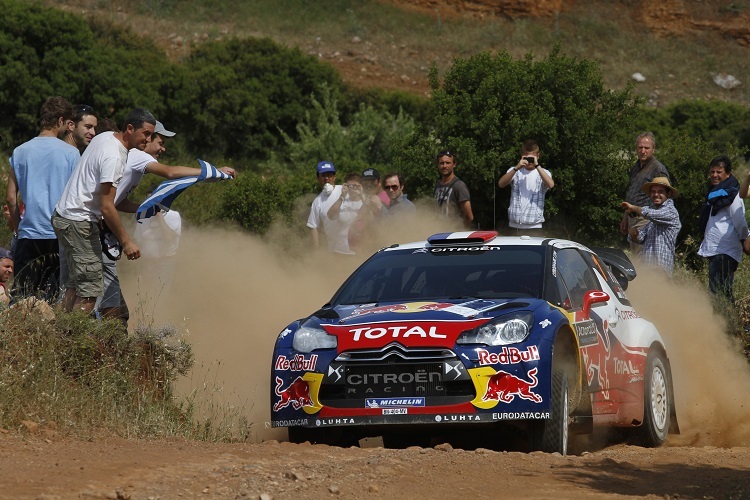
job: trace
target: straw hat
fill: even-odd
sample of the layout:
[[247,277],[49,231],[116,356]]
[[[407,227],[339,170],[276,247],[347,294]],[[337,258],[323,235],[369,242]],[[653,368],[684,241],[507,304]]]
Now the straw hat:
[[678,196],[678,192],[675,188],[671,186],[669,179],[666,177],[656,177],[650,182],[646,183],[642,186],[642,190],[646,195],[650,195],[650,191],[652,187],[656,185],[665,187],[667,190],[671,191],[672,198],[676,198]]

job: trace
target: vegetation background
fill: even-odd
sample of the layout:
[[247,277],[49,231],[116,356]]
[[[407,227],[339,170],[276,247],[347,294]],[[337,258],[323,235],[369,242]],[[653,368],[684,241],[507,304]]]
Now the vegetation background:
[[[546,205],[549,231],[591,244],[625,245],[616,229],[637,133],[648,129],[657,133],[657,157],[668,167],[681,194],[677,205],[683,221],[677,257],[687,273],[706,275],[695,252],[700,241],[695,222],[705,191],[708,160],[724,152],[738,161],[738,177],[745,174],[750,135],[750,92],[745,84],[726,90],[712,82],[716,74],[730,73],[744,83],[750,80],[750,60],[743,32],[726,29],[747,16],[747,7],[738,1],[684,2],[679,23],[661,22],[653,2],[628,0],[561,2],[550,12],[513,11],[504,0],[496,12],[448,7],[448,2],[349,0],[302,1],[159,0],[122,2],[70,0],[44,1],[0,0],[0,168],[5,174],[13,148],[37,134],[37,109],[48,95],[63,95],[72,102],[90,104],[104,117],[120,120],[134,106],[146,106],[178,136],[170,141],[164,163],[194,165],[196,157],[237,168],[241,175],[229,186],[212,185],[186,191],[174,205],[190,224],[229,224],[265,236],[275,221],[293,230],[304,231],[303,203],[317,192],[313,166],[321,159],[332,160],[340,172],[359,171],[366,167],[403,171],[411,199],[430,198],[436,178],[434,154],[445,147],[458,152],[458,174],[470,187],[478,228],[504,228],[509,192],[495,188],[497,178],[517,160],[519,144],[528,136],[537,139],[557,183]],[[743,317],[728,309],[732,331],[741,338],[750,283],[743,268],[736,283]],[[703,16],[703,30],[686,29],[690,15]],[[147,179],[135,195],[140,196],[159,181]],[[629,76],[636,71],[646,75],[646,82],[636,84]],[[10,233],[1,228],[0,243],[9,243]]]

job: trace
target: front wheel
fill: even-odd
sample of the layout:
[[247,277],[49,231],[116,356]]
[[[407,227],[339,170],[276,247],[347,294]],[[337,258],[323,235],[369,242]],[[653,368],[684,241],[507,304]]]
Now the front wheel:
[[669,379],[670,375],[663,357],[660,353],[651,351],[648,356],[644,388],[644,417],[642,425],[636,430],[636,441],[640,444],[647,447],[657,447],[664,443],[669,431],[670,421],[670,412],[673,396]]
[[567,455],[569,428],[569,395],[567,375],[564,370],[554,369],[552,376],[552,399],[550,419],[533,423],[531,429],[531,447],[533,451],[542,451],[550,453],[559,452],[562,456]]

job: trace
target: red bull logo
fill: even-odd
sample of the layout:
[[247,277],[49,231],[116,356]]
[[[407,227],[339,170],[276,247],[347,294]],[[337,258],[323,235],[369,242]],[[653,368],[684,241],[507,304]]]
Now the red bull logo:
[[280,377],[276,377],[275,394],[281,398],[278,402],[274,404],[273,408],[274,412],[284,408],[291,404],[294,409],[298,410],[304,406],[312,406],[313,402],[310,396],[310,391],[308,383],[301,378],[303,377],[297,377],[286,389],[282,389],[283,381]]
[[538,385],[537,372],[537,368],[534,368],[527,373],[532,382],[527,381],[501,370],[489,378],[487,390],[482,401],[495,400],[507,403],[512,402],[516,396],[521,398],[539,403],[543,401],[542,397],[530,390]]
[[523,362],[535,361],[540,359],[539,351],[537,346],[530,346],[525,350],[520,350],[514,347],[503,347],[500,353],[494,353],[484,349],[477,349],[479,365],[505,364],[515,364]]

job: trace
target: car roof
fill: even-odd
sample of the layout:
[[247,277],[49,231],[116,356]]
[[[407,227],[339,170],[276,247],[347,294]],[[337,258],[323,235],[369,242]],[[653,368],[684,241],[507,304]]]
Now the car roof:
[[440,233],[430,236],[428,240],[394,245],[383,250],[389,251],[400,250],[408,250],[446,246],[490,247],[513,246],[552,246],[556,248],[576,248],[593,253],[588,247],[576,242],[563,239],[525,236],[500,236],[494,231],[468,231],[464,232]]

